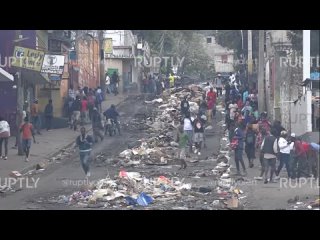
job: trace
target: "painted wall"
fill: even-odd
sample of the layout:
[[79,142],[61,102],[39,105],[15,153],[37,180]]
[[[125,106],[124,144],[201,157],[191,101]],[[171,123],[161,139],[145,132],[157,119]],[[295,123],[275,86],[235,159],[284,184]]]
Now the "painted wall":
[[97,41],[91,40],[79,40],[78,43],[78,65],[80,69],[79,72],[78,85],[81,87],[89,86],[87,87],[91,88],[95,88],[100,85],[99,66],[98,68],[99,62],[99,46]]

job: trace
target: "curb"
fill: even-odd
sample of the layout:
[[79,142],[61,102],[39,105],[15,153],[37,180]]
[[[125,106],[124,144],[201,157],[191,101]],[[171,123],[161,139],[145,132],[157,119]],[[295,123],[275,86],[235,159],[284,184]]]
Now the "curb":
[[[62,148],[61,148],[49,156],[48,158],[51,158],[56,156],[64,149],[70,148],[75,142],[75,140],[70,143],[66,145]],[[19,172],[23,175],[24,175],[30,171],[33,170],[37,169],[36,168],[36,166],[40,163],[37,163],[33,165],[25,168],[20,171]],[[115,106],[118,106],[124,102],[129,98],[127,95],[124,99],[125,100],[120,101],[117,105],[116,103]],[[46,166],[50,164],[51,162],[52,164],[52,161],[48,161]],[[90,131],[92,130],[92,127],[90,127],[90,129],[87,130]]]

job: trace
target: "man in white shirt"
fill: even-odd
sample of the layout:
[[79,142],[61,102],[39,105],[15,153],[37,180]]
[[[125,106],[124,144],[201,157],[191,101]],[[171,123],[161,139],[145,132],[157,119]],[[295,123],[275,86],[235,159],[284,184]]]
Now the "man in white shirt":
[[280,172],[284,165],[286,166],[286,169],[288,174],[288,178],[290,178],[290,169],[289,165],[290,159],[290,143],[286,140],[287,136],[287,132],[286,131],[282,131],[279,139],[278,144],[280,151],[280,164],[276,172],[276,178],[274,179],[278,179],[280,178],[279,176]]
[[110,82],[110,78],[107,72],[106,77],[106,89],[108,94],[111,93]]

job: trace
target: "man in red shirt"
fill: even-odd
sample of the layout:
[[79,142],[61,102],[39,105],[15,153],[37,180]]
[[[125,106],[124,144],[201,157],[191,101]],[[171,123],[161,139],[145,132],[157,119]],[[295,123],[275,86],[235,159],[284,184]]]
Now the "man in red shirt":
[[24,120],[24,125],[23,123],[20,127],[20,131],[22,134],[22,146],[26,156],[25,161],[28,162],[29,160],[28,161],[31,145],[31,143],[32,137],[35,144],[36,143],[33,126],[29,121],[28,117],[27,116]]
[[207,94],[207,98],[208,108],[207,112],[208,116],[207,115],[208,121],[208,123],[211,123],[213,114],[212,115],[213,111],[214,107],[215,109],[215,105],[217,97],[216,93],[214,92],[212,87],[211,87],[209,92]]
[[87,123],[88,121],[88,101],[86,97],[83,97],[82,101],[81,102],[81,119],[82,123]]

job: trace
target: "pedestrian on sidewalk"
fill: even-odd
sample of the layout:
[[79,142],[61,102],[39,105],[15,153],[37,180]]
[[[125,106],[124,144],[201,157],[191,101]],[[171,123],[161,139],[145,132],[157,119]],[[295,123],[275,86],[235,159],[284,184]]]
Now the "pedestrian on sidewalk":
[[244,175],[247,175],[246,168],[243,159],[244,141],[245,137],[244,132],[245,128],[244,124],[240,124],[239,123],[238,128],[235,129],[235,134],[233,138],[233,139],[237,141],[237,144],[235,148],[235,160],[237,171],[237,175],[241,175],[240,168],[240,164],[238,163],[241,163]]
[[252,124],[248,124],[248,127],[245,138],[245,150],[249,163],[249,168],[253,168],[254,164],[253,165],[253,161],[255,157],[255,149],[256,139],[256,135],[252,127]]
[[280,179],[279,174],[285,164],[287,172],[289,178],[291,177],[290,166],[289,164],[290,160],[290,146],[291,142],[289,142],[286,140],[287,136],[287,132],[285,131],[281,131],[279,141],[278,139],[278,144],[280,153],[279,154],[280,164],[276,172],[276,176],[275,179]]
[[51,131],[52,125],[53,113],[53,109],[52,100],[50,99],[47,105],[46,105],[44,113],[45,113],[46,123],[46,127],[47,131]]
[[92,90],[89,90],[88,97],[88,105],[89,115],[89,119],[92,120],[92,116],[93,110],[95,106],[95,96]]
[[95,100],[95,106],[98,110],[100,114],[102,111],[102,103],[103,99],[102,94],[100,87],[98,87],[96,91]]
[[181,165],[180,169],[185,169],[187,167],[186,160],[186,154],[187,148],[186,150],[188,143],[188,139],[189,139],[187,134],[183,131],[183,127],[181,125],[178,129],[177,138],[176,140],[179,144],[179,150],[180,148],[179,154],[179,158],[181,162]]
[[93,140],[92,136],[86,134],[86,130],[85,127],[81,127],[80,132],[81,132],[80,136],[77,137],[76,142],[77,147],[78,145],[80,158],[81,165],[86,175],[86,177],[90,177],[90,168],[91,154],[93,142]]
[[[10,136],[10,127],[8,122],[1,117],[0,118],[0,158],[7,160],[8,152],[8,140]],[[2,155],[2,144],[4,141],[4,145],[5,155]]]
[[20,133],[22,133],[22,146],[23,150],[25,153],[25,161],[28,162],[29,160],[29,156],[31,147],[31,143],[32,139],[32,137],[35,144],[36,142],[34,134],[34,129],[32,124],[30,122],[29,124],[29,119],[27,116],[24,120],[24,124],[21,125],[20,129]]
[[93,110],[92,117],[92,121],[93,137],[96,144],[98,141],[98,136],[102,142],[104,138],[101,132],[99,131],[103,129],[102,120],[101,116],[97,109],[98,108],[94,108]]
[[[261,147],[261,151],[263,154],[263,158],[265,170],[265,179],[264,183],[267,184],[268,182],[272,182],[273,174],[275,173],[276,169],[276,162],[278,150],[277,143],[277,139],[274,135],[274,131],[271,131],[271,135],[265,137],[265,138],[262,143]],[[269,168],[271,169],[270,172],[270,178],[268,179]]]
[[41,125],[39,111],[38,99],[35,99],[31,107],[31,111],[32,123],[35,128],[37,132],[37,134],[41,135],[40,128],[41,130]]

